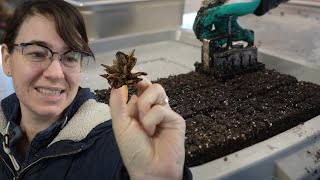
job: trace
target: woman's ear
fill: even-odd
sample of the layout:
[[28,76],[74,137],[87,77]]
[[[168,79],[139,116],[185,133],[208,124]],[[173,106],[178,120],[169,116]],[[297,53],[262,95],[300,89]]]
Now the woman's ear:
[[10,62],[11,64],[9,50],[8,51],[8,46],[6,44],[2,44],[1,46],[2,60],[2,64],[3,70],[6,75],[10,77],[12,76],[11,73],[11,67]]

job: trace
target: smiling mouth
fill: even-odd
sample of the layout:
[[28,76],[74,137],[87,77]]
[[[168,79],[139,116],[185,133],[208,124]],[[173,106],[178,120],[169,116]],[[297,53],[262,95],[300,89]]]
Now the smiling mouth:
[[63,90],[55,90],[40,88],[36,88],[36,90],[40,93],[44,95],[55,96],[57,96],[63,93],[65,91]]

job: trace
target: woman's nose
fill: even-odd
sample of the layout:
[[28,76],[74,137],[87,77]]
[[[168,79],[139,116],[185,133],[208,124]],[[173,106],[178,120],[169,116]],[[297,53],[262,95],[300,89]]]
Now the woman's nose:
[[44,70],[43,75],[48,78],[55,79],[62,79],[64,78],[64,74],[61,63],[60,64],[60,59],[58,58],[54,58],[56,59],[52,59],[48,67]]

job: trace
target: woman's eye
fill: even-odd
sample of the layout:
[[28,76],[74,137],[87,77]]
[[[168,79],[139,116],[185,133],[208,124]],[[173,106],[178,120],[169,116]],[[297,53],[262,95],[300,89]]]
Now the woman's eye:
[[69,57],[65,59],[67,60],[65,61],[72,62],[76,62],[77,60],[73,58]]
[[33,53],[33,56],[36,57],[44,57],[46,56],[42,53]]
[[46,54],[41,52],[32,52],[28,54],[27,55],[35,59],[41,59],[46,58]]
[[69,53],[65,55],[64,60],[69,63],[73,63],[78,62],[79,56],[79,54],[77,53]]

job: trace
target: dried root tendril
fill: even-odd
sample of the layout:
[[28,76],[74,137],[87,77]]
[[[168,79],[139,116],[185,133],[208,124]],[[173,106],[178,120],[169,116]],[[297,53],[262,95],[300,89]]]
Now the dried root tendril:
[[131,85],[137,83],[143,79],[137,77],[139,76],[148,74],[144,72],[131,73],[131,71],[135,65],[138,59],[134,57],[134,50],[128,55],[127,55],[122,52],[118,51],[116,54],[116,60],[113,61],[113,65],[111,66],[100,64],[104,67],[107,74],[104,74],[100,75],[108,80],[108,82],[112,88],[119,88],[124,85]]

